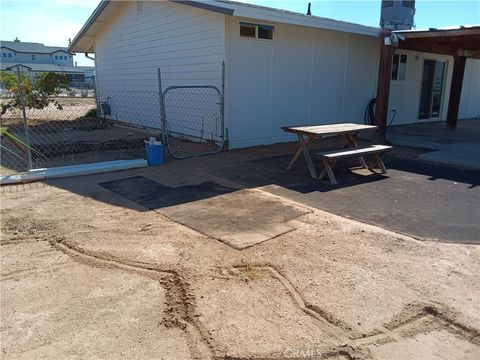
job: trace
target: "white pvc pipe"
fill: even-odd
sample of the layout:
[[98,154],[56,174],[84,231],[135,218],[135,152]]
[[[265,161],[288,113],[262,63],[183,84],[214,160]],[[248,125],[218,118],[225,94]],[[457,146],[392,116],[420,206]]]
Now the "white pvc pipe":
[[0,184],[4,185],[24,183],[55,178],[59,178],[76,176],[101,173],[145,167],[147,166],[147,161],[143,159],[137,159],[135,160],[120,160],[94,163],[68,166],[37,169],[32,170],[26,173],[2,176],[0,176]]

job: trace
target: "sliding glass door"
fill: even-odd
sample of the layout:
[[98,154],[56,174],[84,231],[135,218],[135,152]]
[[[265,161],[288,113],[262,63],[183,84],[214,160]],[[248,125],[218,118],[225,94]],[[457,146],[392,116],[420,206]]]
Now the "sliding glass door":
[[419,112],[418,119],[420,120],[435,119],[440,117],[444,90],[444,86],[446,63],[445,61],[429,60],[424,60],[422,81],[420,99]]

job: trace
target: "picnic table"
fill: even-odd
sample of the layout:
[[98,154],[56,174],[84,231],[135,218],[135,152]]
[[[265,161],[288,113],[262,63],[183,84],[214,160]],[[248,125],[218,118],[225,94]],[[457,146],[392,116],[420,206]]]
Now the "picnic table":
[[[353,157],[357,157],[362,167],[371,169],[374,167],[379,166],[383,173],[386,173],[386,169],[380,156],[383,152],[388,151],[392,147],[381,145],[373,145],[369,147],[360,149],[357,142],[358,134],[362,132],[375,131],[378,126],[349,123],[338,123],[336,124],[306,126],[286,127],[282,127],[283,131],[296,134],[299,141],[299,147],[287,167],[287,171],[291,169],[302,153],[305,159],[312,178],[317,178],[316,171],[308,148],[314,140],[334,136],[343,136],[346,141],[344,148],[339,150],[321,153],[324,168],[319,178],[321,179],[326,175],[328,175],[332,184],[337,184],[336,180],[333,174],[332,168],[336,160],[340,158]],[[375,154],[374,161],[368,166],[363,156],[368,154]],[[345,148],[351,148],[347,151]]]

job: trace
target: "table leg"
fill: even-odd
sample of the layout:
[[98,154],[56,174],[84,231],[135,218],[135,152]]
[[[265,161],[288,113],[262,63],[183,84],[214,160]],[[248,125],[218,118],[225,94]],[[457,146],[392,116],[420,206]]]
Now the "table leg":
[[331,160],[330,161],[326,159],[322,159],[322,160],[324,167],[324,172],[321,173],[323,174],[322,178],[324,177],[324,173],[328,174],[329,179],[332,185],[336,185],[337,183],[336,179],[334,175],[332,167],[333,167],[335,163],[335,159]]
[[[303,138],[303,136],[299,134],[297,134],[300,143],[299,147],[294,155],[292,159],[286,168],[289,172],[291,170],[295,162],[297,161],[303,150],[302,144]],[[306,145],[308,145],[313,141],[314,137],[312,136],[308,136],[306,141],[305,142]]]
[[311,175],[313,177],[312,178],[316,179],[317,177],[316,173],[310,154],[308,150],[307,143],[302,136],[299,135],[299,139],[301,147]]
[[[356,140],[357,133],[353,134],[345,134],[345,136],[347,139],[347,146],[350,146],[354,148],[358,148],[358,144]],[[359,156],[358,159],[361,165],[365,170],[366,168],[367,170],[368,166],[363,156]]]
[[382,174],[386,174],[387,172],[387,171],[386,167],[381,158],[381,154],[374,154],[374,157],[371,163],[368,168],[373,172],[375,171],[372,171],[378,167],[379,168],[380,168]]

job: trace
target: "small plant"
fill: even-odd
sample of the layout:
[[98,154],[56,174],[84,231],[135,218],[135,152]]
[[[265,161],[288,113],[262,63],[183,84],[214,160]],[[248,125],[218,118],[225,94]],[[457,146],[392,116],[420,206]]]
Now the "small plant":
[[[42,109],[53,103],[60,110],[64,109],[61,105],[50,98],[52,96],[59,95],[63,89],[67,89],[69,81],[66,75],[51,72],[47,72],[33,77],[29,78],[24,74],[22,74],[21,83],[23,85],[25,105],[28,108]],[[1,105],[1,115],[5,114],[9,109],[13,108],[20,109],[22,105],[22,101],[20,94],[19,82],[16,74],[7,72],[0,72],[0,80],[4,85],[6,89],[14,94],[13,98],[9,101]]]
[[93,109],[88,110],[85,115],[85,117],[97,117],[97,109],[95,108],[91,108]]
[[256,267],[250,266],[252,265],[247,264],[245,269],[245,273],[247,277],[250,281],[254,281],[260,279],[262,276],[261,270],[260,270]]

